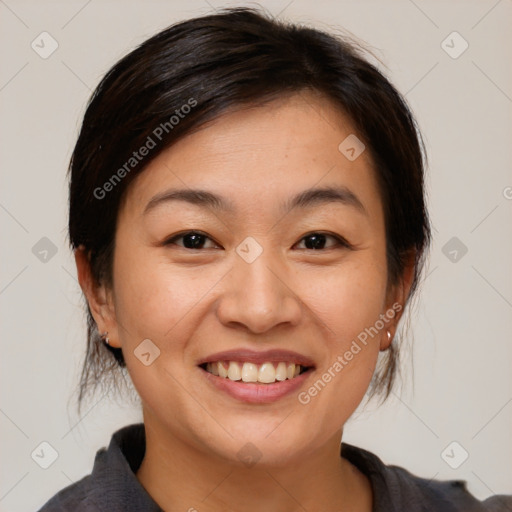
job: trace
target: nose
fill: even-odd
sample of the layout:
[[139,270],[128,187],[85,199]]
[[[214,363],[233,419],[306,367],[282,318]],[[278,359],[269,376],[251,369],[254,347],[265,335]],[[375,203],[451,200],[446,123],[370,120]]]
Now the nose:
[[246,329],[254,333],[264,333],[279,325],[299,325],[303,309],[301,302],[288,277],[289,273],[283,270],[283,266],[270,257],[271,250],[265,250],[254,262],[249,263],[237,257],[231,271],[226,277],[228,281],[217,308],[217,314],[220,321],[225,325],[230,326],[241,325]]

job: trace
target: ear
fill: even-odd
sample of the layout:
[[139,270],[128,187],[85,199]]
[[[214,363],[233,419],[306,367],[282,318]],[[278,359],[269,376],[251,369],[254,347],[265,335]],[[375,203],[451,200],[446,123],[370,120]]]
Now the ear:
[[114,347],[120,348],[120,345],[112,291],[102,284],[97,283],[92,275],[90,263],[88,255],[84,246],[79,246],[74,252],[79,283],[86,298],[93,317],[96,323],[99,333],[108,332],[109,344]]
[[[405,305],[410,292],[414,277],[416,255],[416,251],[411,251],[407,257],[401,277],[397,283],[389,287],[386,300],[386,310],[383,314],[389,313],[389,315],[394,314],[392,318],[386,324],[380,343],[380,350],[383,351],[388,349],[395,335],[399,321],[404,311]],[[387,332],[390,333],[389,337]]]

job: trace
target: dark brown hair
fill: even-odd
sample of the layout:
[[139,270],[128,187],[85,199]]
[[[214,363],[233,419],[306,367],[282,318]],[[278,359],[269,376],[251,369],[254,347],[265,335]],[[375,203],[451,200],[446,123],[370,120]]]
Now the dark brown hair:
[[[117,217],[123,197],[132,180],[163,150],[209,121],[230,110],[262,104],[285,95],[310,90],[321,94],[348,115],[371,155],[377,176],[385,214],[388,268],[390,284],[398,282],[411,255],[415,258],[415,271],[411,294],[416,288],[426,249],[430,241],[430,227],[424,199],[424,154],[422,141],[414,119],[404,99],[380,71],[367,60],[360,46],[347,38],[332,35],[316,29],[275,20],[263,11],[245,8],[233,8],[175,24],[151,37],[115,64],[100,82],[89,101],[70,164],[69,236],[72,248],[85,247],[94,277],[98,283],[112,285],[112,266]],[[78,407],[88,392],[120,373],[126,378],[122,350],[107,346],[101,340],[89,308],[87,348],[79,389]],[[371,386],[371,394],[383,390],[389,395],[397,366],[397,337],[380,361]],[[135,158],[134,152],[150,145],[152,149],[142,158]]]

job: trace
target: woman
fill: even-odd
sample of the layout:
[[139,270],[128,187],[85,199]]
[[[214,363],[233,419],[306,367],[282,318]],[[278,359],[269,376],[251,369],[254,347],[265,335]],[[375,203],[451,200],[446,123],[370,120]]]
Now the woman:
[[82,400],[92,377],[127,371],[142,401],[144,424],[129,425],[115,433],[108,448],[99,451],[91,474],[55,495],[41,510],[206,511],[235,510],[452,511],[509,510],[512,497],[495,496],[481,502],[468,492],[463,481],[428,481],[396,466],[386,466],[375,454],[341,442],[344,425],[369,389],[389,396],[396,368],[398,323],[417,286],[431,233],[424,200],[422,144],[413,118],[402,97],[353,45],[317,30],[282,24],[250,9],[234,9],[176,24],[151,38],[116,64],[101,82],[89,103],[71,162],[69,231],[81,286],[89,307],[88,351],[82,378]]

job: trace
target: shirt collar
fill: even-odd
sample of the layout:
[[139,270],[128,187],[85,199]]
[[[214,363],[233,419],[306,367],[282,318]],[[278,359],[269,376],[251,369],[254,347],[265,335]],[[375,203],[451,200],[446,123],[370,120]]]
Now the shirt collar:
[[[142,510],[150,512],[163,512],[135,476],[142,462],[145,452],[145,430],[143,422],[123,427],[113,434],[108,449],[103,448],[97,452],[91,477],[95,480],[91,488],[91,499],[97,503],[99,510],[135,512]],[[355,466],[369,478],[372,489],[374,503],[373,512],[390,511],[395,511],[391,498],[392,489],[399,485],[390,475],[382,461],[374,454],[358,447],[345,443],[341,443],[340,455]]]

